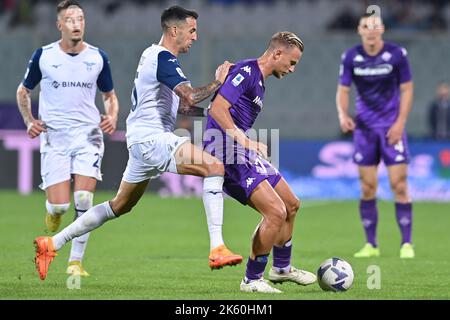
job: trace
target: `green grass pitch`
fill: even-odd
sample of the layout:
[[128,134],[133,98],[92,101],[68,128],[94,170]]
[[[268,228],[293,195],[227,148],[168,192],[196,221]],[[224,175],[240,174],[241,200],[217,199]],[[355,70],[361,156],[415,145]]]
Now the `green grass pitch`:
[[[450,223],[449,205],[445,203],[414,203],[413,236],[417,258],[407,261],[399,259],[399,248],[400,236],[396,222],[393,204],[388,202],[379,202],[379,215],[378,238],[382,257],[367,259],[356,259],[351,255],[365,243],[357,209],[357,201],[337,202],[304,201],[298,216],[293,241],[293,265],[315,272],[324,259],[335,256],[345,259],[352,265],[355,273],[355,279],[352,289],[343,293],[323,292],[317,284],[305,287],[289,283],[276,286],[284,292],[279,295],[248,294],[239,292],[239,284],[244,274],[246,259],[249,252],[251,235],[259,219],[259,215],[251,209],[243,206],[232,200],[226,200],[225,207],[224,236],[229,247],[246,258],[240,266],[211,271],[208,267],[209,240],[202,202],[198,199],[162,199],[154,195],[146,194],[131,213],[108,223],[91,234],[84,264],[91,276],[81,280],[80,289],[69,290],[66,285],[67,278],[65,271],[70,245],[66,245],[52,263],[47,279],[43,282],[39,278],[33,264],[34,250],[32,243],[34,237],[44,234],[44,193],[38,192],[28,196],[21,196],[14,192],[1,191],[0,199],[0,299],[9,299],[206,299],[210,300],[259,299],[450,299],[448,287],[450,264],[450,234],[448,230]],[[381,278],[381,289],[369,289],[367,283],[370,276],[367,271],[372,264],[379,267]],[[112,197],[111,193],[97,193],[94,202],[98,203]],[[74,218],[70,211],[64,218],[64,226]]]

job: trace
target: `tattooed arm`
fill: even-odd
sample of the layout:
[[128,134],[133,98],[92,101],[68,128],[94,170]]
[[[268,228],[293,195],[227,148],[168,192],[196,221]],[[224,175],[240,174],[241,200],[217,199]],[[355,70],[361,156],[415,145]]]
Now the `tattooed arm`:
[[178,114],[181,114],[186,116],[195,117],[204,117],[208,114],[206,112],[207,110],[208,109],[196,106],[191,106],[183,104],[180,101],[180,105],[178,110]]
[[198,88],[192,88],[189,83],[183,83],[179,85],[175,88],[175,92],[180,98],[180,106],[187,107],[192,107],[196,104],[204,100],[217,90],[222,84],[219,80],[215,80],[205,86]]
[[204,100],[208,97],[213,93],[218,90],[224,81],[228,73],[229,69],[232,65],[230,62],[226,61],[216,69],[215,75],[216,79],[207,85],[202,87],[196,88],[192,88],[189,83],[182,83],[174,89],[175,93],[180,97],[180,106],[184,106],[191,107],[200,102]]

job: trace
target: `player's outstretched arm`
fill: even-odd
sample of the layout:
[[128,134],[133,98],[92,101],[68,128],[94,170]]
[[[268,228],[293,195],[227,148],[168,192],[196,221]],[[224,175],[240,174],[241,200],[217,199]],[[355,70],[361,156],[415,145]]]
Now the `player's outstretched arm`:
[[17,103],[20,112],[27,128],[27,133],[30,138],[34,138],[38,136],[42,132],[46,132],[45,124],[43,121],[35,119],[32,114],[31,109],[31,99],[30,97],[31,91],[25,87],[21,82],[18,87],[16,95]]
[[106,115],[102,115],[100,126],[101,130],[106,133],[111,134],[116,130],[118,117],[119,105],[117,97],[114,90],[110,91],[102,94],[105,111]]
[[348,115],[349,103],[350,87],[339,84],[337,89],[336,98],[336,103],[341,130],[345,133],[355,130],[355,124],[352,118]]
[[224,81],[228,73],[229,69],[232,65],[230,62],[226,61],[216,69],[216,79],[207,85],[202,87],[196,88],[192,88],[189,83],[183,83],[177,86],[174,90],[176,94],[180,97],[182,105],[189,106],[194,106],[198,103],[204,100],[216,91],[217,91]]

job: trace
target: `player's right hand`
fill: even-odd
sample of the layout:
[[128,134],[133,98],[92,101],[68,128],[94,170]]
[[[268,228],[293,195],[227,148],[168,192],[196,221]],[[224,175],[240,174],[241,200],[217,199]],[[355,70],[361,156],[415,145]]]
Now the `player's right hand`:
[[228,61],[225,61],[224,63],[217,67],[215,74],[216,80],[220,81],[221,84],[223,84],[225,80],[231,66],[233,66],[233,64]]
[[46,126],[44,122],[40,120],[34,119],[27,125],[27,133],[30,138],[34,138],[38,136],[41,132],[46,132]]
[[354,130],[356,126],[355,125],[354,120],[349,116],[341,116],[339,119],[341,129],[343,133],[346,133]]

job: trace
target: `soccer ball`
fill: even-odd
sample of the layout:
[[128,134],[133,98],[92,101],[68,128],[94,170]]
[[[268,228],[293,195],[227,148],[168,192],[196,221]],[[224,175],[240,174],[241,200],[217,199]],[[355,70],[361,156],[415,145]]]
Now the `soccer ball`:
[[351,265],[347,262],[339,258],[334,257],[326,260],[322,263],[317,271],[318,282],[321,288],[326,291],[336,291],[334,292],[344,291],[348,290],[352,285],[354,278],[354,274]]

